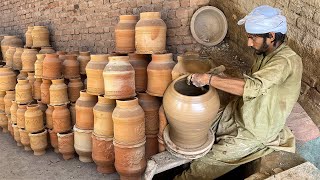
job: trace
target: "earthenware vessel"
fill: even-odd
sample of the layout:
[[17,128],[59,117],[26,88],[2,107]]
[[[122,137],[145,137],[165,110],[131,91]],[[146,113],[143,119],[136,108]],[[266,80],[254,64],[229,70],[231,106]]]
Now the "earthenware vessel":
[[21,56],[24,50],[23,48],[16,48],[16,50],[13,56],[13,61],[12,66],[14,70],[21,70],[22,68],[22,63]]
[[16,47],[14,47],[10,46],[8,50],[7,50],[5,55],[6,59],[6,67],[8,67],[12,68],[13,66],[13,57],[16,50]]
[[86,74],[86,66],[90,60],[90,52],[88,51],[84,51],[86,52],[80,52],[80,53],[77,59],[79,61],[80,65],[80,74]]
[[54,51],[53,47],[47,46],[49,47],[41,47],[41,51],[40,49],[39,54],[51,54],[55,53],[55,49]]
[[16,116],[17,118],[17,126],[20,128],[24,128],[25,130],[25,113],[27,109],[27,105],[25,105],[19,104],[18,107]]
[[117,53],[122,53],[126,54],[127,53],[134,52],[135,50],[135,27],[138,20],[138,16],[134,15],[120,15],[118,24],[115,27],[115,49]]
[[19,130],[21,143],[24,147],[25,152],[26,151],[30,151],[32,150],[30,146],[30,139],[28,135],[29,133],[23,128],[21,129],[20,127]]
[[39,132],[43,130],[44,128],[43,114],[41,110],[39,109],[39,105],[37,104],[32,104],[27,106],[27,110],[25,112],[25,128],[28,132],[33,133]]
[[59,153],[58,144],[58,139],[57,132],[54,131],[50,129],[47,131],[49,132],[50,142],[51,146],[54,148],[54,152],[57,153]]
[[46,79],[44,79],[43,78],[42,83],[40,87],[41,93],[41,102],[45,104],[49,104],[50,102],[50,93],[49,89],[51,84],[51,81]]
[[114,173],[115,171],[114,163],[115,159],[113,142],[113,138],[108,138],[104,136],[100,136],[94,133],[92,133],[92,158],[95,163],[97,166],[97,171],[101,173],[107,174]]
[[79,160],[82,162],[92,162],[92,130],[86,130],[78,129],[78,128],[74,126],[74,146],[75,150],[79,156]]
[[75,103],[70,103],[70,107],[69,107],[71,118],[71,122],[73,127],[76,123],[76,114]]
[[15,36],[4,36],[3,40],[1,42],[1,49],[2,55],[4,62],[6,61],[5,56],[6,52],[9,48],[10,46],[15,47],[23,47],[23,43],[21,39]]
[[54,79],[56,80],[52,80],[52,84],[49,89],[50,93],[50,105],[55,105],[53,106],[61,105],[69,103],[68,95],[67,86],[64,81],[64,79]]
[[38,54],[36,55],[37,59],[34,65],[35,67],[35,78],[42,78],[43,72],[43,62],[46,55],[44,54]]
[[12,104],[10,108],[11,117],[11,121],[14,123],[17,123],[17,115],[18,105],[14,99],[12,102]]
[[98,96],[98,101],[96,105],[95,105],[93,109],[94,119],[94,132],[96,135],[103,136],[110,138],[113,137],[113,126],[112,113],[116,105],[116,104],[115,100],[113,100],[106,98],[102,96]]
[[32,35],[33,26],[28,26],[28,28],[25,34],[26,42],[25,47],[31,48],[33,44]]
[[80,65],[77,59],[77,56],[75,55],[66,55],[66,59],[63,62],[63,72],[64,78],[69,79],[76,78],[80,78]]
[[16,81],[16,74],[9,68],[8,67],[4,67],[0,66],[0,82],[1,86],[0,87],[0,91],[4,91],[13,90],[15,89]]
[[35,80],[34,73],[30,72],[28,72],[28,77],[27,78],[31,87],[32,91],[32,96],[33,94],[33,87]]
[[45,26],[34,26],[34,27],[31,33],[32,37],[33,43],[32,47],[34,48],[38,48],[46,46],[50,46],[49,39],[49,32],[47,27]]
[[29,79],[18,79],[18,83],[16,85],[15,90],[15,99],[18,104],[27,104],[33,101],[32,93],[32,89],[30,84],[28,80]]
[[188,73],[184,68],[182,62],[183,64],[183,57],[181,56],[177,56],[177,61],[178,61],[176,65],[174,67],[171,73],[172,77],[172,80],[174,80],[179,77]]
[[93,108],[97,102],[97,96],[92,95],[88,94],[85,90],[83,90],[80,92],[80,96],[76,102],[76,107],[75,105],[76,111],[76,127],[85,130],[92,130],[94,127],[94,123]]
[[158,136],[162,138],[163,141],[163,134],[164,130],[166,127],[168,123],[163,109],[163,105],[161,105],[159,109],[159,129]]
[[17,79],[26,79],[28,75],[28,72],[26,71],[20,70],[20,72],[18,76],[17,75]]
[[35,71],[35,67],[34,65],[37,59],[36,54],[37,56],[38,52],[36,49],[24,49],[24,50],[21,56],[22,66],[22,70],[30,72],[33,71]]
[[38,156],[43,155],[46,153],[46,149],[48,145],[47,136],[47,131],[46,129],[42,131],[37,133],[29,133],[30,143],[31,148],[34,152],[34,155]]
[[128,54],[130,64],[132,65],[135,71],[135,88],[137,92],[145,92],[147,88],[147,68],[148,64],[147,55],[131,53]]
[[80,78],[76,78],[74,79],[70,79],[70,82],[68,84],[68,96],[70,101],[72,102],[76,102],[77,100],[80,96],[80,92],[83,88],[83,84]]
[[52,115],[53,125],[53,129],[56,133],[60,133],[69,131],[72,127],[71,126],[71,121],[70,112],[66,105],[62,105],[58,106],[54,106],[54,109]]
[[102,95],[105,93],[104,88],[104,84],[103,71],[105,67],[108,63],[108,60],[109,54],[101,54],[99,55],[91,55],[91,59],[88,63],[86,67],[87,81],[87,93],[94,95]]
[[62,74],[62,62],[59,58],[57,54],[46,54],[46,55],[43,62],[43,70],[42,77],[45,79],[57,79],[61,78]]
[[166,150],[166,146],[164,142],[163,138],[158,136],[158,146],[159,152],[162,152]]
[[54,106],[50,105],[48,105],[48,107],[46,111],[45,110],[46,120],[46,127],[49,129],[53,129],[53,123],[52,114],[54,110]]
[[58,144],[59,152],[63,155],[63,159],[66,160],[68,160],[74,158],[75,149],[74,148],[74,133],[73,131],[69,131],[64,133],[59,133],[57,134],[58,138]]
[[13,129],[14,133],[14,139],[17,143],[17,146],[20,146],[18,147],[22,146],[21,142],[19,129],[16,123],[14,124],[12,124]]
[[13,100],[15,100],[15,91],[13,90],[8,90],[10,91],[6,91],[6,95],[4,97],[5,108],[5,112],[6,114],[10,114],[11,113],[10,110],[12,103]]
[[41,89],[42,79],[40,78],[36,78],[34,83],[33,84],[33,98],[37,100],[40,100],[41,98]]

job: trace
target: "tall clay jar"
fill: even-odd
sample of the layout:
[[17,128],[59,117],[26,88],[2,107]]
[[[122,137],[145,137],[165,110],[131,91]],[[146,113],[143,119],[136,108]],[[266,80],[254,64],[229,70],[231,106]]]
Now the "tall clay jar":
[[12,124],[13,129],[14,133],[14,139],[17,143],[17,146],[22,146],[20,136],[19,129],[17,125],[16,124]]
[[68,96],[70,101],[72,102],[76,102],[76,101],[80,96],[80,92],[83,88],[83,84],[80,78],[76,78],[74,79],[70,79],[69,83],[68,84]]
[[25,128],[25,113],[27,109],[27,105],[18,104],[20,105],[18,105],[17,114],[17,126],[20,128]]
[[71,121],[70,112],[66,105],[61,105],[59,106],[54,106],[54,109],[52,115],[53,126],[53,130],[57,133],[67,132],[67,131],[71,130]]
[[54,131],[49,129],[48,131],[50,139],[50,143],[53,148],[54,148],[54,152],[57,153],[59,153],[58,144],[58,139],[57,132]]
[[32,34],[33,44],[32,48],[38,48],[46,46],[50,46],[49,39],[49,32],[46,26],[34,26],[34,27],[31,34]]
[[110,99],[123,99],[133,97],[136,95],[135,90],[135,74],[134,70],[132,66],[129,62],[129,57],[127,56],[110,56],[109,58],[109,62],[105,67],[103,72],[105,97],[109,98]]
[[95,163],[97,166],[97,171],[101,173],[107,174],[114,173],[115,171],[114,163],[115,159],[114,153],[113,138],[107,138],[104,136],[100,136],[94,133],[92,133],[92,158]]
[[39,54],[50,54],[55,53],[55,50],[51,47],[41,47],[41,51],[40,49]]
[[6,95],[4,97],[5,108],[5,112],[6,114],[10,114],[11,113],[10,110],[12,103],[13,100],[15,100],[15,91],[13,90],[9,90],[11,91],[6,91]]
[[138,16],[134,15],[120,15],[120,19],[118,23],[115,27],[115,35],[116,45],[115,49],[117,53],[122,53],[126,54],[127,53],[134,52],[135,50],[135,27],[138,20]]
[[75,55],[66,55],[66,59],[63,62],[63,72],[64,78],[68,79],[75,78],[79,78],[80,76],[80,65],[78,61],[77,60],[77,56]]
[[24,49],[24,50],[21,56],[22,66],[22,70],[30,72],[31,71],[35,71],[35,67],[34,65],[37,59],[36,54],[37,56],[38,51],[35,49]]
[[22,128],[19,128],[19,131],[21,143],[24,147],[25,152],[26,151],[30,151],[32,150],[30,146],[30,139],[28,135],[28,133],[24,128],[20,129]]
[[16,75],[10,68],[6,67],[4,67],[0,66],[0,82],[1,86],[0,87],[0,91],[3,91],[14,90],[16,85]]
[[90,52],[88,51],[84,51],[86,52],[80,52],[80,54],[77,59],[79,61],[80,67],[80,74],[86,74],[86,67],[87,65],[90,60]]
[[70,107],[69,107],[71,118],[72,125],[73,127],[76,123],[76,116],[75,103],[70,103]]
[[32,95],[32,89],[30,85],[28,80],[26,79],[18,79],[18,82],[15,89],[16,89],[15,98],[15,99],[18,104],[27,104],[31,102],[33,100]]
[[8,119],[5,112],[1,111],[0,112],[0,127],[2,127],[2,131],[3,133],[7,133],[8,131],[8,126],[9,122],[8,124]]
[[137,92],[145,92],[147,88],[147,67],[149,62],[147,61],[147,57],[146,55],[131,53],[128,54],[130,64],[132,65],[135,71],[135,88]]
[[101,54],[99,55],[91,55],[91,59],[89,62],[86,67],[87,81],[87,93],[94,95],[102,95],[105,93],[104,88],[103,70],[108,63],[108,60],[109,54]]
[[5,105],[4,98],[6,94],[6,92],[4,91],[0,91],[0,111],[1,111],[5,112]]
[[40,78],[36,78],[34,83],[33,84],[33,98],[37,100],[40,100],[41,98],[41,89],[42,79]]
[[79,156],[79,160],[82,162],[90,162],[94,161],[92,159],[92,130],[86,130],[78,129],[78,128],[74,126],[74,147],[76,151]]
[[8,50],[6,52],[6,66],[12,68],[13,66],[13,57],[16,50],[16,47],[12,47],[10,46]]
[[23,47],[23,43],[21,39],[15,36],[4,36],[4,38],[1,42],[1,47],[2,57],[4,58],[4,62],[6,61],[5,56],[6,52],[9,48],[9,46],[16,47]]
[[98,96],[98,103],[94,106],[93,110],[94,118],[94,132],[96,135],[108,137],[110,138],[113,137],[113,126],[112,113],[116,105],[115,100],[109,99],[102,96]]
[[166,34],[167,28],[165,22],[161,19],[161,15],[160,12],[142,12],[144,13],[140,13],[140,19],[136,25],[135,28],[135,41],[136,53],[139,54],[147,54],[164,53],[167,51],[165,50],[166,44]]
[[59,58],[57,54],[46,54],[46,55],[43,62],[43,68],[42,77],[45,79],[57,79],[61,78],[62,74],[62,62]]
[[76,107],[75,105],[76,111],[76,124],[75,126],[80,129],[87,130],[92,130],[94,127],[94,121],[93,108],[97,102],[97,96],[92,95],[88,94],[85,90],[83,90],[80,92],[80,96],[76,102]]
[[175,63],[172,58],[172,53],[167,53],[169,54],[153,54],[152,56],[152,60],[149,64],[147,68],[148,78],[147,93],[153,96],[157,96],[162,97],[166,89],[172,81],[172,77],[171,72],[175,64]]
[[22,68],[22,63],[21,56],[24,50],[23,48],[16,48],[16,50],[13,56],[13,61],[12,66],[14,70],[21,70]]
[[37,59],[34,65],[35,67],[35,78],[42,78],[43,70],[43,63],[45,56],[44,54],[38,54],[36,55]]
[[31,149],[34,151],[34,155],[38,156],[43,155],[46,153],[46,149],[48,145],[47,136],[47,130],[45,129],[46,130],[36,133],[29,133],[30,143]]
[[33,26],[28,26],[28,28],[25,34],[26,42],[25,47],[31,48],[33,44],[32,35]]
[[41,102],[45,104],[49,104],[50,102],[50,93],[49,89],[51,84],[51,81],[46,79],[43,79],[42,83],[40,87],[41,91]]
[[10,108],[11,118],[12,123],[17,123],[17,114],[18,106],[15,100],[14,101],[13,99],[12,104]]
[[25,128],[28,132],[33,133],[39,132],[44,129],[43,113],[42,112],[39,108],[39,105],[37,104],[31,104],[33,105],[28,105],[25,114]]
[[46,127],[49,129],[53,129],[53,123],[52,114],[54,110],[54,106],[50,105],[48,105],[48,107],[46,111],[45,110],[46,120]]
[[130,98],[132,99],[122,100],[116,100],[116,107],[113,112],[112,115],[113,122],[114,126],[114,138],[118,143],[126,145],[132,145],[143,142],[145,139],[145,115],[143,110],[139,104],[138,102],[138,98]]
[[160,106],[160,101],[156,98],[158,97],[150,96],[149,94],[145,93],[139,93],[138,96],[139,103],[145,113],[145,122],[146,128],[145,130],[147,135],[154,135],[158,133],[159,127],[159,114],[158,114]]
[[72,131],[67,131],[69,132],[59,133],[57,134],[58,138],[58,146],[59,152],[63,155],[63,159],[66,160],[68,160],[74,158],[75,149],[74,148],[74,132]]
[[68,97],[67,85],[64,83],[64,79],[55,79],[57,80],[52,80],[52,84],[49,89],[50,93],[50,105],[58,105],[67,104],[69,102]]
[[33,87],[35,80],[34,73],[32,72],[28,72],[28,77],[27,78],[31,87],[32,91],[32,97],[34,93]]

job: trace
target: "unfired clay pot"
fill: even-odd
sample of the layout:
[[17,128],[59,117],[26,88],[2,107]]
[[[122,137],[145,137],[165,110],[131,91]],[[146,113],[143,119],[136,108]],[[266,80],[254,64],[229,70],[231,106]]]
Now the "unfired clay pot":
[[9,132],[8,131],[8,119],[5,113],[6,112],[0,111],[0,127],[4,128],[3,129],[2,132],[5,133]]
[[21,143],[24,147],[25,152],[26,151],[30,151],[32,150],[30,146],[30,139],[28,135],[29,133],[23,128],[24,129],[19,129],[19,131]]
[[74,132],[72,131],[68,131],[70,132],[60,133],[57,134],[58,138],[58,144],[59,152],[63,155],[63,159],[66,160],[68,160],[74,158],[75,149],[74,148]]
[[54,109],[52,114],[53,126],[53,130],[57,133],[61,133],[69,131],[72,127],[71,126],[71,121],[70,112],[66,105],[62,105],[58,106],[54,106]]
[[30,72],[33,71],[35,71],[35,67],[34,65],[37,59],[36,54],[38,54],[38,51],[35,49],[24,49],[24,50],[21,56],[22,66],[22,70]]
[[49,104],[50,102],[50,93],[49,89],[51,84],[51,81],[49,80],[43,79],[42,83],[40,87],[41,91],[41,102],[45,104]]
[[75,78],[79,78],[80,76],[80,65],[77,59],[77,56],[75,55],[66,55],[66,58],[63,62],[63,72],[64,78],[68,79]]
[[84,52],[80,52],[80,53],[77,59],[79,61],[80,65],[80,74],[86,74],[86,66],[90,60],[90,52],[88,51]]
[[105,93],[104,88],[104,84],[103,71],[105,67],[108,63],[108,60],[109,54],[101,54],[99,55],[91,55],[91,59],[87,65],[86,67],[87,81],[87,93],[94,95],[102,95]]
[[132,65],[135,71],[135,87],[137,92],[145,92],[147,88],[147,67],[149,62],[147,61],[147,57],[146,55],[131,53],[128,54],[130,64]]
[[13,99],[12,104],[10,108],[11,117],[11,121],[14,123],[17,123],[17,112],[18,106],[15,100],[14,101]]
[[17,143],[17,146],[20,146],[18,147],[22,146],[21,142],[19,129],[17,125],[18,124],[12,124],[13,129],[14,133],[14,139]]
[[32,34],[33,44],[32,48],[38,48],[46,46],[50,46],[49,39],[49,32],[47,27],[45,26],[34,26],[34,27],[31,34]]
[[25,114],[25,128],[28,132],[33,133],[39,132],[43,130],[44,128],[43,114],[41,110],[39,109],[39,105],[37,104],[31,104],[33,105],[28,105]]
[[46,149],[48,145],[47,136],[47,130],[45,129],[44,131],[37,133],[29,133],[30,143],[31,148],[34,152],[34,155],[38,156],[43,155],[46,153]]
[[74,147],[76,151],[79,156],[79,160],[82,162],[90,162],[94,161],[92,159],[92,130],[85,130],[79,129],[74,126]]
[[116,46],[115,48],[117,53],[122,53],[126,54],[127,53],[134,52],[135,50],[135,26],[138,20],[138,16],[134,15],[120,15],[120,19],[118,23],[115,27],[115,42]]
[[83,84],[80,78],[76,78],[74,79],[70,79],[70,82],[68,84],[68,96],[70,101],[72,102],[76,102],[77,100],[80,96],[80,92],[83,88]]
[[94,133],[92,133],[92,158],[95,163],[96,163],[97,167],[97,171],[101,173],[107,174],[114,173],[115,171],[114,163],[115,159],[113,142],[113,138],[107,138],[104,136],[100,136]]
[[15,89],[16,81],[16,75],[10,68],[6,67],[1,67],[0,65],[0,82],[1,86],[0,87],[0,91],[4,91],[13,90]]
[[30,72],[28,72],[28,77],[27,78],[31,87],[32,91],[32,96],[33,94],[33,85],[35,81],[34,73]]
[[50,105],[55,105],[53,106],[61,105],[69,103],[68,96],[67,86],[64,81],[64,79],[54,79],[56,80],[52,80],[52,84],[49,89],[50,93]]
[[6,92],[4,91],[0,91],[0,111],[5,111],[5,105],[4,98],[6,94]]
[[28,26],[28,28],[25,34],[26,40],[26,44],[25,45],[26,47],[31,48],[33,44],[32,35],[33,26]]
[[38,54],[36,55],[37,59],[34,65],[35,67],[35,78],[42,78],[43,70],[43,63],[45,56],[44,54]]
[[47,47],[41,47],[41,51],[40,49],[39,54],[51,54],[55,53],[55,49],[54,51],[53,47],[49,47],[51,46]]
[[48,131],[49,133],[50,139],[50,143],[53,148],[54,148],[54,152],[57,153],[59,153],[58,144],[58,139],[57,132],[54,131],[49,129]]
[[22,63],[21,56],[24,50],[23,48],[16,48],[16,50],[13,56],[13,61],[12,66],[14,70],[21,70],[22,68]]
[[46,111],[45,110],[46,120],[46,127],[49,129],[53,129],[53,123],[52,114],[54,110],[54,106],[50,105],[48,105],[48,107]]
[[34,83],[33,84],[33,98],[37,100],[40,100],[41,98],[41,89],[42,79],[40,78],[36,78]]
[[5,108],[5,112],[6,114],[10,114],[11,113],[10,110],[12,103],[13,100],[15,100],[15,91],[13,90],[8,90],[10,91],[6,91],[6,95],[4,96]]
[[62,61],[59,59],[57,54],[46,54],[46,55],[43,62],[43,71],[42,75],[44,79],[57,79],[61,78],[62,74]]
[[97,102],[97,96],[94,96],[89,94],[84,90],[83,89],[80,93],[80,96],[76,102],[76,125],[74,125],[78,128],[86,130],[92,130],[94,127],[94,123],[93,108]]
[[18,79],[18,82],[15,89],[16,90],[15,97],[16,102],[20,104],[27,104],[29,103],[33,100],[32,95],[32,89],[28,80],[26,79]]
[[16,117],[17,115],[17,126],[20,128],[25,128],[25,113],[27,109],[27,105],[18,105],[17,113]]
[[20,72],[18,76],[17,75],[17,79],[26,79],[28,75],[28,72],[26,71],[20,70]]
[[1,47],[2,57],[4,58],[4,62],[6,61],[5,56],[6,52],[9,48],[10,46],[17,47],[23,47],[23,43],[21,39],[15,36],[4,36],[4,38],[1,42]]
[[14,47],[10,46],[8,50],[7,50],[5,55],[6,59],[6,67],[8,67],[12,68],[13,66],[13,57],[16,50],[16,47]]
[[102,96],[98,96],[98,103],[94,106],[93,110],[94,118],[94,132],[96,135],[103,136],[110,138],[113,137],[113,126],[112,113],[116,105],[115,100],[113,100],[106,98]]
[[44,122],[46,122],[45,119],[46,119],[45,112],[47,110],[48,106],[40,101],[38,99],[37,102],[38,106],[39,104],[39,109],[42,111],[44,119]]
[[159,147],[158,138],[157,134],[153,135],[146,135],[145,153],[146,160],[147,159],[148,159],[152,156],[158,153],[159,151]]

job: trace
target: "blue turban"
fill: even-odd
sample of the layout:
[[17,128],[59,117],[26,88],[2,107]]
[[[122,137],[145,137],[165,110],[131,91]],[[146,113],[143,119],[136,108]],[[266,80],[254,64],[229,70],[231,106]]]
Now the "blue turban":
[[249,14],[242,19],[238,21],[238,25],[242,25],[245,24],[245,28],[247,33],[254,34],[262,34],[271,32],[278,33],[276,32],[281,32],[282,34],[286,34],[287,30],[287,26],[286,17],[282,15],[280,10],[267,5],[263,5],[256,8]]

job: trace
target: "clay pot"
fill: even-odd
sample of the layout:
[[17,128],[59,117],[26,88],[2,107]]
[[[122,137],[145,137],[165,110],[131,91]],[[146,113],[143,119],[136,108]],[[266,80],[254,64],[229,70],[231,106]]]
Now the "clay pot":
[[13,99],[12,104],[10,108],[11,117],[11,121],[14,123],[17,123],[17,112],[18,106],[15,100],[14,101]]
[[26,151],[30,151],[32,150],[30,146],[30,139],[28,135],[29,134],[25,129],[21,129],[20,127],[19,131],[21,144],[24,146],[24,150]]
[[35,67],[35,78],[42,78],[43,70],[43,63],[45,56],[44,54],[38,54],[36,55],[37,59],[34,65]]
[[82,162],[92,162],[92,139],[91,134],[92,136],[92,130],[86,130],[78,129],[78,128],[74,126],[74,146],[75,150],[79,156],[79,160]]
[[106,98],[102,96],[98,96],[98,103],[94,106],[93,110],[94,118],[94,132],[96,135],[103,136],[110,138],[113,137],[113,126],[112,113],[116,105],[115,100],[113,100]]
[[183,57],[181,56],[177,56],[178,63],[175,65],[171,73],[172,79],[173,80],[174,80],[179,77],[183,75],[188,74],[188,73],[183,66]]
[[5,108],[5,112],[6,114],[10,114],[11,113],[10,110],[12,103],[13,100],[15,100],[15,91],[13,90],[9,90],[11,91],[6,91],[6,95],[4,96]]
[[165,151],[166,151],[166,146],[164,142],[163,138],[158,136],[158,145],[159,153]]
[[26,79],[18,79],[18,82],[15,89],[16,89],[15,94],[15,99],[18,104],[27,104],[33,101],[32,94],[32,90],[31,85],[30,85],[28,80]]
[[199,147],[204,144],[207,140],[209,128],[210,128],[217,113],[220,105],[219,97],[215,89],[210,86],[203,89],[187,84],[187,74],[178,78],[170,84],[166,91],[164,95],[163,102],[163,107],[166,114],[166,117],[170,125],[170,130],[169,134],[171,139],[173,143],[179,147],[186,148],[195,148]]
[[70,101],[72,102],[76,102],[77,100],[80,96],[80,92],[83,88],[83,84],[80,78],[75,78],[77,79],[70,79],[70,82],[68,84],[68,96]]
[[54,51],[53,47],[41,47],[41,51],[40,49],[39,54],[51,54],[55,53],[55,49]]
[[50,105],[48,105],[48,107],[46,111],[45,110],[46,118],[46,127],[49,129],[53,129],[53,123],[52,114],[54,110],[54,106]]
[[21,56],[22,66],[22,70],[27,71],[35,71],[35,67],[34,65],[37,59],[37,57],[38,51],[35,49],[24,49],[24,50]]
[[1,48],[2,56],[4,59],[4,63],[6,60],[5,55],[7,50],[8,50],[10,46],[15,47],[23,47],[23,43],[21,39],[15,36],[4,36],[3,40],[1,42]]
[[45,46],[50,46],[49,39],[49,32],[46,26],[34,26],[34,27],[31,34],[32,34],[33,44],[32,48],[39,48]]
[[35,75],[34,73],[30,73],[29,71],[27,79],[28,79],[28,80],[32,90],[32,96],[34,91],[33,92],[33,87],[35,80],[34,74]]
[[150,96],[149,94],[145,93],[139,93],[138,96],[139,103],[145,113],[145,124],[146,128],[145,130],[146,134],[151,134],[153,135],[158,133],[159,127],[159,114],[158,114],[160,106],[160,101],[156,98],[158,97]]
[[16,50],[16,47],[14,47],[10,46],[8,50],[7,50],[5,55],[6,59],[6,67],[8,67],[12,68],[13,66],[13,57]]
[[109,54],[101,54],[99,55],[91,55],[91,59],[87,65],[86,67],[87,81],[87,93],[94,95],[102,95],[105,93],[104,88],[104,84],[103,71],[105,67],[108,63],[108,60]]
[[97,167],[97,171],[101,173],[107,174],[114,173],[115,171],[114,163],[115,159],[113,142],[113,138],[107,138],[103,136],[100,136],[94,133],[92,133],[92,158],[95,163],[96,163]]
[[41,91],[41,102],[45,104],[49,104],[50,102],[50,93],[49,89],[51,84],[51,81],[49,80],[43,79],[42,83],[40,87]]
[[80,74],[86,74],[86,66],[90,60],[90,52],[88,51],[84,52],[80,52],[80,54],[77,59],[79,61],[80,65]]
[[66,105],[63,105],[59,106],[54,106],[54,109],[52,115],[53,125],[53,129],[56,133],[60,133],[69,131],[72,127],[71,126],[71,121],[70,112]]
[[158,136],[162,138],[163,140],[163,132],[166,127],[168,123],[163,109],[163,105],[161,105],[161,107],[159,109],[159,131]]
[[69,107],[71,118],[71,122],[73,127],[76,123],[76,114],[75,103],[70,103],[70,107]]
[[75,78],[80,78],[80,65],[78,61],[77,60],[77,56],[75,55],[66,55],[66,58],[63,62],[63,72],[64,78],[68,79]]
[[11,115],[6,115],[8,120],[8,124],[7,128],[10,133],[11,136],[14,137],[14,133],[12,125],[13,125],[11,121]]
[[46,149],[48,145],[47,136],[47,130],[45,129],[44,131],[37,133],[29,133],[30,143],[31,148],[34,152],[34,155],[38,156],[43,155],[46,153]]
[[32,35],[33,26],[28,26],[28,28],[25,34],[26,42],[25,47],[31,48],[33,46],[33,42]]
[[13,56],[13,61],[12,66],[14,70],[21,70],[22,68],[22,62],[21,57],[24,50],[23,48],[16,48],[16,50]]
[[40,100],[41,98],[41,89],[42,79],[40,78],[36,78],[34,83],[33,84],[33,98],[37,100]]
[[114,138],[118,143],[126,145],[131,145],[139,143],[145,140],[145,115],[143,110],[139,104],[138,102],[138,98],[131,98],[133,99],[121,100],[117,100],[116,103],[117,104],[112,114],[112,116],[114,127]]
[[50,91],[50,105],[55,105],[53,106],[60,105],[61,105],[69,103],[68,96],[67,86],[64,82],[64,79],[55,79],[57,80],[52,80],[52,84],[49,89]]
[[66,160],[68,160],[74,158],[74,151],[75,153],[74,144],[74,132],[70,131],[69,132],[61,133],[59,133],[57,134],[58,138],[58,146],[59,152],[63,155],[63,159]]
[[62,61],[59,59],[57,54],[46,54],[46,55],[43,62],[43,69],[42,76],[44,79],[48,79],[52,80],[53,79],[57,79],[61,78],[62,74]]
[[115,161],[115,167],[120,176],[120,179],[142,179],[142,175],[144,172],[146,168],[145,148],[145,144],[146,142],[144,138],[144,141],[140,143],[130,146],[121,145],[114,141]]
[[153,96],[157,96],[162,97],[166,89],[171,82],[172,80],[171,72],[175,64],[172,59],[172,54],[170,53],[168,54],[153,54],[152,56],[152,60],[149,64],[147,68],[148,78],[147,93]]
[[44,122],[46,122],[46,117],[45,113],[48,107],[47,105],[43,103],[39,100],[37,100],[37,104],[39,105],[39,109],[41,110],[43,114]]
[[118,23],[115,27],[115,42],[116,46],[115,48],[117,53],[121,53],[125,54],[127,53],[134,52],[135,50],[135,26],[138,20],[138,16],[134,15],[120,15],[120,19]]
[[0,127],[4,128],[3,129],[2,132],[5,133],[9,132],[8,131],[8,119],[5,113],[6,112],[0,111]]
[[18,105],[17,114],[16,113],[17,119],[17,126],[20,128],[25,128],[25,113],[27,109],[27,105]]
[[14,133],[14,139],[17,143],[17,146],[20,146],[18,147],[22,146],[20,136],[19,129],[17,125],[16,124],[12,124],[13,129]]
[[4,91],[0,91],[0,111],[6,112],[5,111],[5,104],[4,99],[6,92]]
[[133,67],[135,71],[135,88],[137,92],[145,92],[147,88],[147,67],[149,62],[147,61],[147,57],[146,55],[131,53],[129,55],[128,53],[130,63]]
[[54,148],[54,152],[57,153],[59,153],[58,144],[58,139],[57,132],[54,131],[49,129],[48,131],[49,133],[50,139],[50,143],[53,148]]
[[158,137],[155,133],[155,135],[146,135],[145,153],[146,160],[147,159],[148,159],[152,156],[158,153],[159,152],[159,148]]
[[65,51],[57,51],[56,53],[58,56],[61,62],[62,64],[65,59],[66,53]]
[[28,132],[33,133],[39,132],[43,130],[44,128],[43,114],[41,110],[39,109],[39,105],[37,104],[27,105],[27,109],[25,112],[25,128]]
[[135,90],[135,73],[133,68],[129,62],[129,57],[127,56],[110,56],[109,58],[109,62],[105,67],[103,73],[104,82],[105,86],[104,88],[105,96],[106,97],[110,99],[123,99],[133,97],[136,95]]
[[26,79],[28,75],[28,72],[26,71],[21,70],[18,76],[17,75],[17,79]]
[[4,91],[13,90],[15,89],[16,81],[16,75],[10,68],[6,67],[1,67],[0,65],[0,82],[1,86],[0,87],[0,91]]
[[80,93],[80,96],[76,102],[76,107],[75,105],[76,111],[76,125],[74,125],[78,128],[86,130],[92,130],[94,127],[94,123],[93,108],[97,102],[97,96],[94,96],[89,94],[84,90],[83,89]]
[[160,12],[142,12],[144,13],[140,13],[140,19],[136,25],[135,28],[135,41],[136,53],[139,54],[147,54],[164,53],[167,51],[165,50],[166,44],[166,34],[167,28],[165,22],[161,19],[161,15]]

